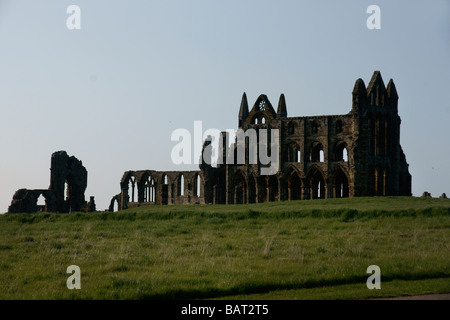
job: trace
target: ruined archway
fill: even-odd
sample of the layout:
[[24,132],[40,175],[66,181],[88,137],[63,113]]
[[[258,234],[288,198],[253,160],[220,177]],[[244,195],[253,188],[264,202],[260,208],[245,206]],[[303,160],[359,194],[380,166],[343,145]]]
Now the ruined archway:
[[[169,182],[168,177],[166,173],[163,173],[161,176],[160,182],[161,188],[161,204],[163,205],[167,205],[169,202]],[[172,190],[173,192],[173,187]]]
[[237,204],[243,204],[247,203],[247,183],[243,173],[239,171],[236,175],[234,179],[233,187],[234,191],[234,203]]
[[344,142],[340,142],[336,144],[334,155],[335,161],[341,161],[348,162],[349,158],[348,157],[348,148],[346,143]]
[[287,162],[291,162],[300,163],[301,161],[301,154],[300,147],[296,142],[292,142],[287,145]]
[[267,183],[266,176],[261,176],[256,180],[258,181],[257,185],[258,191],[258,203],[260,203],[267,202],[268,200],[268,196],[267,198],[268,192],[268,187]]
[[307,176],[307,180],[309,185],[309,198],[312,199],[322,199],[326,198],[326,194],[325,196],[326,190],[325,179],[323,173],[317,167],[313,167]]
[[137,202],[137,197],[138,193],[137,186],[136,178],[133,176],[131,176],[127,183],[128,189],[128,202],[131,203]]
[[249,194],[248,198],[248,202],[251,203],[256,203],[257,201],[256,177],[252,174],[249,178],[248,183],[248,194]]
[[193,181],[193,186],[194,196],[197,197],[201,197],[202,195],[202,179],[200,174],[195,174]]
[[334,179],[334,197],[337,198],[345,198],[349,197],[349,183],[347,175],[339,168],[336,173]]
[[279,199],[279,183],[277,178],[275,175],[271,175],[268,182],[269,184],[269,201],[278,201]]
[[301,181],[299,175],[295,171],[290,175],[289,179],[290,193],[290,200],[300,200],[301,198]]
[[185,192],[185,187],[186,187],[185,183],[185,179],[184,174],[180,173],[177,178],[177,196],[184,196]]

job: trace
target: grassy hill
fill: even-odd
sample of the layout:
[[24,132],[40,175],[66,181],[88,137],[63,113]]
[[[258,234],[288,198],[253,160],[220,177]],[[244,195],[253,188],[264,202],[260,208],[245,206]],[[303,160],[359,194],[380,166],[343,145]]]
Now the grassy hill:
[[[381,197],[282,202],[242,205],[190,206],[147,206],[114,213],[28,214],[0,215],[0,299],[213,299],[352,299],[413,294],[450,292],[450,200],[403,197]],[[68,290],[66,286],[67,275],[66,270],[69,265],[78,265],[81,270],[81,290]],[[378,265],[381,270],[381,290],[369,290],[365,283],[370,275],[365,272],[369,265]]]

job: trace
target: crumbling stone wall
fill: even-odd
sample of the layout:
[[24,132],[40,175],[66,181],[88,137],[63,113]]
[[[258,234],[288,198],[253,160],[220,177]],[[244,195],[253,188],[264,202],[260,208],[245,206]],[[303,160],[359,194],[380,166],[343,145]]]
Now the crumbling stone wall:
[[[56,211],[56,198],[53,192],[49,190],[33,190],[21,189],[16,191],[13,197],[13,199],[8,211],[10,213],[23,213],[46,212],[52,212]],[[44,207],[40,207],[37,203],[39,198],[42,194],[45,199],[45,203]]]
[[[50,186],[48,190],[37,190],[19,189],[14,195],[11,205],[8,210],[9,213],[32,213],[41,211],[46,212],[54,212],[65,213],[75,211],[82,211],[91,212],[96,210],[94,197],[90,197],[90,202],[85,202],[85,191],[87,187],[87,171],[82,162],[73,156],[69,156],[65,151],[59,151],[52,154],[51,159],[51,165]],[[46,205],[40,208],[37,204],[39,196],[44,195]],[[65,194],[65,187],[67,184],[67,194]]]
[[129,171],[125,172],[121,180],[121,193],[113,197],[110,204],[109,211],[114,211],[114,205],[117,204],[119,210],[140,206],[149,205],[186,204],[204,204],[204,185],[201,171],[165,171],[143,170],[141,171]]

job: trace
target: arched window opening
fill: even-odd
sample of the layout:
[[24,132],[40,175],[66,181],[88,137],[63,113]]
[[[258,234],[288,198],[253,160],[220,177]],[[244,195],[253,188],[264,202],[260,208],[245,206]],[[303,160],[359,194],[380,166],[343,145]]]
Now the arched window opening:
[[273,174],[269,179],[269,201],[276,201],[278,200],[279,190],[278,184],[278,180]]
[[166,174],[165,173],[162,179],[162,181],[164,185],[168,185],[168,179]]
[[64,199],[65,201],[69,201],[70,197],[70,189],[68,184],[66,180],[64,188]]
[[295,126],[293,122],[290,122],[288,125],[288,134],[290,135],[294,134],[295,130]]
[[[38,197],[37,202],[37,206],[40,207],[45,207],[46,204],[45,199],[45,198],[42,194]],[[39,211],[41,211],[40,209]]]
[[155,183],[154,179],[151,180],[150,189],[150,194],[149,199],[150,197],[150,202],[155,202]]
[[312,199],[317,199],[321,198],[324,199],[325,197],[325,183],[324,179],[322,175],[319,171],[316,171],[311,178],[310,183],[311,183],[312,193]]
[[143,200],[144,202],[148,202],[150,201],[150,197],[149,195],[150,191],[149,182],[147,181],[145,181],[144,188],[144,196]]
[[113,212],[115,212],[119,211],[119,206],[118,201],[119,200],[115,199],[113,201]]
[[294,143],[293,143],[288,146],[287,162],[295,162],[299,163],[301,158],[301,154],[300,149],[298,145]]
[[135,202],[135,195],[137,198],[137,185],[136,181],[134,177],[132,177],[129,181],[128,186],[128,190],[129,202]]
[[336,148],[335,155],[335,161],[341,161],[348,162],[348,152],[346,147],[344,143],[340,143]]
[[201,179],[200,175],[196,175],[195,179],[194,180],[194,196],[196,197],[200,197],[201,195]]
[[254,120],[254,124],[258,124],[258,118],[255,118]]
[[349,197],[349,185],[347,177],[341,170],[339,170],[335,177],[334,185],[335,189],[334,191],[335,193],[335,197],[338,198],[344,198]]
[[314,143],[311,149],[310,156],[309,158],[311,162],[324,162],[324,148],[322,144],[318,142]]
[[262,117],[261,122],[261,124],[265,124],[266,122],[265,117]]
[[301,198],[301,182],[299,177],[297,173],[293,173],[291,177],[290,178],[290,193],[291,191],[290,199],[293,200],[300,200]]
[[145,182],[144,191],[144,202],[152,202],[156,201],[154,199],[155,190],[154,179],[150,177],[149,177],[147,181]]
[[242,173],[237,173],[239,174],[235,177],[234,196],[234,203],[237,204],[243,204],[247,202],[246,200],[247,194],[247,188],[244,176],[243,177]]
[[178,182],[178,194],[176,195],[180,196],[184,196],[184,189],[185,185],[184,187],[185,182],[184,181],[184,177],[182,173],[179,177]]
[[317,192],[317,198],[321,198],[321,181],[318,181]]

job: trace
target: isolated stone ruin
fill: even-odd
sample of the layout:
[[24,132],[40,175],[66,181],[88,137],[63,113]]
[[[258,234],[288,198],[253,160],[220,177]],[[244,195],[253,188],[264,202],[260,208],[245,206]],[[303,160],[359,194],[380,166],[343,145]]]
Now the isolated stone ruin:
[[[36,190],[22,189],[16,191],[8,211],[10,213],[24,213],[47,212],[53,212],[66,213],[74,211],[78,211],[91,212],[96,210],[94,197],[91,197],[89,202],[85,202],[85,192],[87,185],[87,179],[88,173],[82,162],[73,156],[69,157],[65,151],[59,151],[52,154],[51,161],[50,187],[47,189],[34,189]],[[38,200],[41,195],[45,198],[45,206],[38,206]]]

